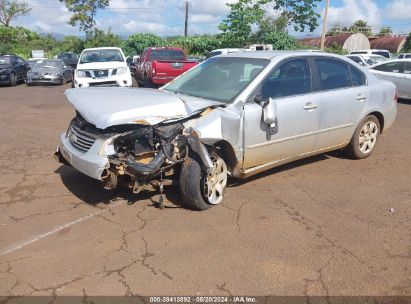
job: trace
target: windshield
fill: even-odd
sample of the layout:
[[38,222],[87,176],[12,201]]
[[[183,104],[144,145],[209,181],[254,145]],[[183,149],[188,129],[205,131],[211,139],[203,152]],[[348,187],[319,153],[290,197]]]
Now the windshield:
[[10,64],[10,57],[9,57],[3,56],[5,57],[0,57],[0,65]]
[[57,57],[57,58],[62,59],[78,59],[78,58],[77,54],[71,53],[61,53],[63,54],[59,54]]
[[388,60],[384,57],[380,56],[371,56],[367,59],[367,63],[370,64],[374,64],[384,62]]
[[209,59],[200,65],[192,69],[167,85],[163,88],[168,91],[218,101],[228,103],[234,100],[250,83],[263,69],[270,61],[263,59],[241,58],[219,57]]
[[38,61],[34,66],[33,69],[39,69],[56,68],[62,68],[63,66],[63,62],[59,60],[46,60],[42,61]]
[[124,62],[124,59],[120,51],[116,49],[100,49],[98,50],[92,50],[84,51],[82,55],[81,56],[80,63],[82,64],[86,63],[101,62],[110,62],[115,61]]

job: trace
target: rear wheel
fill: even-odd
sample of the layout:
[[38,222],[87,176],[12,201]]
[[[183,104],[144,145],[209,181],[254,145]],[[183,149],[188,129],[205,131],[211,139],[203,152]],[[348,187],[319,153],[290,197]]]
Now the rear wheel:
[[355,132],[349,144],[345,149],[345,152],[351,157],[355,159],[362,159],[367,157],[371,155],[374,150],[380,134],[380,124],[377,118],[373,115],[369,115],[360,123]]
[[225,188],[227,184],[228,176],[228,170],[225,161],[216,152],[212,152],[210,156],[213,163],[213,168],[208,172],[197,155],[192,155],[185,160],[180,175],[180,189],[184,206],[190,209],[197,210],[205,210],[222,202]]
[[153,86],[150,80],[147,76],[147,74],[144,74],[143,85],[146,88],[152,88]]
[[16,86],[17,82],[17,77],[15,73],[11,73],[10,78],[10,85],[11,87]]

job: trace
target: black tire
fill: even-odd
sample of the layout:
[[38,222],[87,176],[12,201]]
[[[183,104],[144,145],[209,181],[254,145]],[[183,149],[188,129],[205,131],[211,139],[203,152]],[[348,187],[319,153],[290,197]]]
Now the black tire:
[[147,76],[147,74],[144,74],[143,85],[143,87],[148,88],[152,88],[153,86],[150,80]]
[[[184,207],[189,209],[201,211],[206,210],[215,205],[209,202],[205,194],[206,188],[206,182],[208,175],[206,171],[202,162],[197,154],[191,153],[184,162],[181,169],[180,176],[180,190],[183,203]],[[223,159],[216,153],[212,152],[211,156],[214,161],[220,159],[224,164],[226,171],[226,165]],[[223,191],[225,187],[227,182],[224,183]],[[222,193],[221,195],[220,194],[222,200]]]
[[15,73],[11,73],[10,78],[10,87],[16,86],[17,84],[17,77]]
[[[373,115],[369,115],[364,118],[358,126],[348,146],[343,151],[350,157],[354,159],[363,159],[369,157],[374,151],[379,138],[380,132],[380,124],[377,118]],[[370,133],[371,134],[372,132],[373,136],[367,135],[367,132],[364,133],[364,128],[368,128],[367,125],[373,128]],[[362,138],[367,137],[366,141],[360,144],[360,135]]]
[[67,82],[64,76],[63,75],[60,85],[64,85],[68,83]]

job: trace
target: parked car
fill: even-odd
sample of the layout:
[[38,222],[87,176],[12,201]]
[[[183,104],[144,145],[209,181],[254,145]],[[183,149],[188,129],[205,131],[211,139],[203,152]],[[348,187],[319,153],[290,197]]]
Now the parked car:
[[26,61],[27,65],[28,63],[28,68],[31,69],[32,69],[32,68],[37,62],[42,60],[46,60],[46,58],[39,59],[37,58],[31,58],[27,60]]
[[390,59],[391,58],[391,54],[388,50],[374,49],[371,49],[367,50],[363,50],[353,51],[348,54],[351,55],[356,55],[360,54],[367,55],[378,55],[388,58],[386,59]]
[[237,48],[225,48],[223,49],[217,49],[210,52],[206,55],[206,59],[219,55],[223,55],[231,53],[235,53],[238,52],[243,51],[243,49]]
[[411,53],[401,53],[398,55],[398,59],[407,59],[411,58]]
[[73,69],[65,64],[63,60],[59,59],[49,59],[45,60],[41,60],[36,63],[27,74],[26,84],[29,86],[33,84],[39,83],[60,84],[64,84],[68,82],[73,81]]
[[347,55],[346,57],[363,66],[368,66],[373,65],[378,63],[387,61],[388,59],[385,57],[378,55]]
[[69,52],[64,52],[66,53],[61,53],[57,55],[57,59],[59,59],[63,60],[66,66],[69,66],[75,69],[77,66],[78,61],[79,59],[78,54]]
[[394,83],[398,90],[399,97],[402,98],[411,99],[411,59],[400,59],[396,60],[392,60],[387,62],[374,65],[370,67],[370,71],[382,79],[388,80]]
[[23,81],[26,77],[27,72],[29,68],[28,64],[20,57],[15,55],[0,55],[0,84],[6,84],[10,86],[15,86],[19,81]]
[[130,70],[128,66],[123,52],[120,48],[110,47],[105,47],[103,48],[92,48],[83,50],[80,57],[74,77],[74,87],[107,86],[128,87],[132,87],[132,79]]
[[160,47],[151,47],[145,49],[140,57],[137,65],[136,66],[136,79],[138,83],[146,87],[161,86],[171,81],[178,76],[195,66],[198,63],[187,60],[187,57],[182,48]]
[[375,149],[381,132],[386,130],[393,124],[396,114],[396,88],[391,82],[380,80],[368,71],[357,66],[343,56],[321,53],[288,51],[284,52],[263,51],[237,53],[210,58],[160,89],[156,90],[141,89],[137,90],[94,89],[70,90],[65,94],[77,113],[66,132],[61,135],[56,157],[61,163],[69,164],[84,174],[101,181],[106,189],[113,189],[121,182],[128,184],[134,193],[153,188],[161,189],[164,184],[168,185],[178,180],[184,205],[190,209],[203,210],[222,202],[228,176],[243,178],[286,163],[320,153],[343,148],[351,157],[359,159],[369,157]]

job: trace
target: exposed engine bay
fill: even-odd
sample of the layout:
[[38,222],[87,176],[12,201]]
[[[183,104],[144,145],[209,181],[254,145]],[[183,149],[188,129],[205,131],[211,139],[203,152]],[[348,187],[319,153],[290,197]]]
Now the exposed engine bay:
[[194,135],[183,133],[191,128],[185,129],[184,123],[197,117],[192,117],[188,119],[170,123],[162,123],[157,125],[129,124],[110,127],[104,130],[97,128],[88,122],[78,113],[72,121],[68,130],[68,137],[70,137],[72,130],[81,130],[89,134],[93,134],[96,138],[101,137],[107,138],[110,148],[106,149],[107,156],[109,161],[101,176],[101,180],[105,189],[111,190],[116,188],[120,185],[129,187],[135,193],[139,193],[144,190],[162,190],[163,185],[170,185],[176,183],[175,175],[179,169],[178,165],[184,161],[188,154],[190,149],[197,152],[204,161],[206,165],[209,157],[206,148],[201,149],[202,145]]

